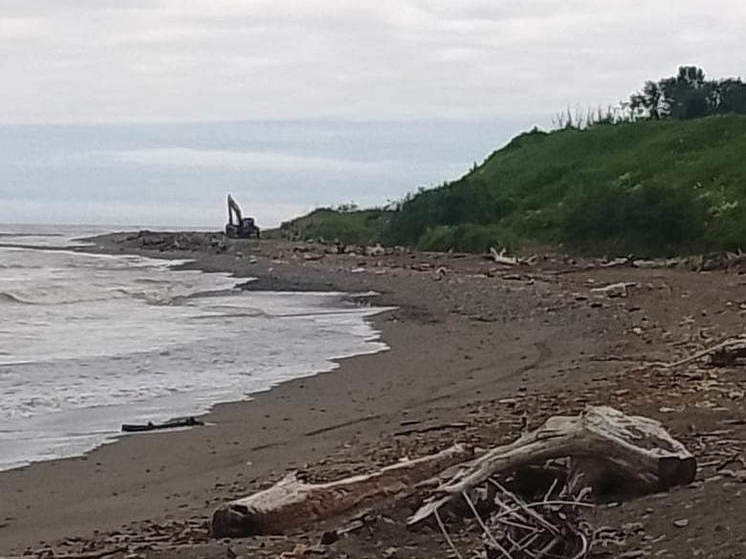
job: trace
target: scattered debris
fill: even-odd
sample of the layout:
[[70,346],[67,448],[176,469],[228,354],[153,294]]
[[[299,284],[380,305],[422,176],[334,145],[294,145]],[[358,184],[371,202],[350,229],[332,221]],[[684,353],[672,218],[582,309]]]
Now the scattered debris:
[[590,490],[582,485],[582,475],[575,474],[567,483],[559,483],[556,478],[542,498],[529,503],[495,480],[490,480],[491,485],[497,490],[494,498],[495,512],[485,521],[480,520],[476,507],[470,507],[482,527],[486,559],[533,559],[537,557],[555,557],[579,559],[586,557],[590,549],[592,530],[582,518],[582,508],[592,506],[587,501]]
[[127,546],[118,546],[118,547],[89,552],[85,552],[68,554],[56,554],[52,553],[49,557],[56,559],[98,559],[124,552],[128,550]]

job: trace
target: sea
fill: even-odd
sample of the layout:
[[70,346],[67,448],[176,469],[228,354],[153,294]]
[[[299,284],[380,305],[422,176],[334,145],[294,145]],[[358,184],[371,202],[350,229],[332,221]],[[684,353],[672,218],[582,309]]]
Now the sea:
[[30,225],[0,225],[0,471],[15,468],[34,462],[76,456],[123,436],[121,424],[154,422],[206,413],[216,403],[243,400],[285,381],[335,369],[340,358],[383,351],[386,347],[368,318],[383,309],[356,304],[354,294],[303,292],[254,292],[237,289],[240,280],[228,274],[172,269],[181,262],[125,254],[109,255],[86,253],[84,238],[107,231],[105,227]]

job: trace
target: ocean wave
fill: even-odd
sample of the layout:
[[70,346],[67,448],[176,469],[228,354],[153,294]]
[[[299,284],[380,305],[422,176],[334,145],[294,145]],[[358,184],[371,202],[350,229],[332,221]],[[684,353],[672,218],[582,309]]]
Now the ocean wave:
[[33,305],[38,303],[31,301],[26,300],[11,293],[5,292],[0,292],[0,303],[12,304],[16,304]]
[[42,293],[40,298],[35,300],[31,299],[9,292],[0,292],[0,303],[12,304],[33,305],[43,306],[46,305],[70,305],[74,304],[104,301],[110,300],[112,297],[85,297],[53,299],[48,295]]
[[111,290],[113,291],[135,299],[143,301],[150,305],[159,306],[167,306],[180,305],[194,299],[223,296],[235,293],[235,288],[228,288],[208,290],[200,290],[179,294],[168,294],[123,288],[118,288]]
[[135,299],[154,306],[171,306],[184,304],[191,300],[200,298],[222,296],[232,293],[232,289],[204,290],[181,294],[168,294],[138,290],[132,290],[124,288],[110,289],[109,294],[102,296],[92,295],[88,296],[82,295],[78,297],[65,297],[57,299],[45,294],[41,294],[40,298],[35,300],[8,291],[0,291],[0,304],[33,305],[65,305],[101,302],[125,297]]

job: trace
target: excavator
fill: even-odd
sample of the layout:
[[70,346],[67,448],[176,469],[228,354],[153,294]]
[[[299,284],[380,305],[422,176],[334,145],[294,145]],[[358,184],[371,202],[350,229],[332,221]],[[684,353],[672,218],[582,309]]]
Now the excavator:
[[228,238],[260,238],[260,229],[255,223],[254,218],[250,217],[243,217],[240,208],[229,193],[227,197],[228,209],[228,214],[229,220],[225,228],[225,233]]

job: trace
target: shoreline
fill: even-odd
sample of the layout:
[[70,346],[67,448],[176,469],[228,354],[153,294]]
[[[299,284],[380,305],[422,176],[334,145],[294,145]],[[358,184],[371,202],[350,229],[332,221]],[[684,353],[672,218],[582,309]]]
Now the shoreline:
[[[239,399],[221,399],[211,403],[208,407],[185,415],[181,414],[165,417],[163,421],[167,422],[171,420],[189,417],[208,423],[209,417],[217,407],[225,405],[239,405],[251,403],[258,396],[271,391],[284,384],[308,379],[318,375],[332,373],[342,366],[344,361],[363,356],[372,356],[390,349],[383,338],[381,332],[375,324],[376,318],[392,311],[383,307],[380,311],[362,318],[365,323],[370,326],[376,338],[366,338],[366,342],[379,343],[386,347],[357,352],[351,355],[339,356],[332,356],[325,358],[327,366],[320,370],[313,369],[292,378],[274,382],[264,388],[244,393],[244,397]],[[6,468],[0,468],[0,476],[5,473],[32,467],[38,464],[67,460],[83,459],[104,446],[118,443],[125,438],[139,435],[142,433],[126,433],[119,431],[107,437],[90,449],[60,457],[39,459]],[[180,426],[178,427],[153,430],[157,434],[168,434],[199,427]],[[7,365],[26,364],[25,363],[11,363]],[[345,294],[340,294],[340,298],[344,300]],[[277,293],[282,296],[282,291]]]
[[[145,433],[102,446],[83,457],[47,462],[0,474],[0,517],[0,556],[50,546],[62,553],[83,542],[97,550],[124,541],[133,549],[148,544],[147,557],[225,557],[227,547],[250,556],[276,556],[302,542],[315,545],[317,537],[217,542],[206,537],[210,515],[219,503],[263,489],[292,470],[303,470],[311,480],[331,480],[438,450],[457,441],[484,447],[515,438],[527,425],[532,427],[555,413],[574,413],[587,404],[606,404],[661,420],[678,437],[697,450],[699,460],[712,461],[714,440],[692,438],[691,424],[701,431],[716,431],[724,418],[744,417],[741,400],[719,400],[717,409],[698,406],[702,396],[646,371],[630,376],[630,362],[614,359],[619,355],[661,361],[702,343],[690,337],[693,325],[714,335],[736,331],[743,322],[737,306],[726,306],[727,299],[746,300],[746,285],[735,276],[667,270],[588,267],[594,263],[556,258],[525,268],[500,267],[479,257],[405,252],[374,256],[326,253],[320,245],[267,241],[210,247],[210,235],[152,234],[160,244],[138,249],[139,236],[124,234],[99,238],[99,250],[115,254],[134,251],[147,256],[195,260],[183,266],[261,278],[246,288],[356,292],[378,291],[376,304],[398,307],[371,318],[389,351],[341,359],[335,370],[285,382],[250,401],[217,404],[208,415],[211,425],[177,432]],[[428,557],[446,554],[439,541],[393,528],[384,521],[372,535],[351,536],[328,552],[375,556],[381,547],[411,541],[411,556]],[[662,532],[693,492],[685,487],[664,499],[644,499],[598,513],[605,523],[620,525],[643,516],[649,533]],[[717,522],[736,531],[739,501],[728,486],[712,483],[700,487],[721,506],[687,512],[693,524]],[[638,286],[625,298],[598,298],[589,293],[589,287],[618,281],[633,281]],[[710,532],[678,531],[701,539],[703,549],[718,543],[707,539]],[[164,248],[190,237],[195,246]],[[739,387],[742,381],[734,375],[722,380]],[[146,539],[162,533],[172,534],[166,539]]]
[[[386,345],[386,348],[344,357],[328,357],[329,369],[280,382],[266,389],[248,394],[243,399],[215,402],[208,411],[196,415],[207,425],[188,429],[169,430],[133,435],[116,435],[81,455],[40,461],[0,471],[0,488],[6,486],[17,487],[16,493],[29,493],[35,483],[32,478],[64,477],[69,481],[80,476],[78,472],[92,469],[86,464],[93,460],[98,466],[111,455],[133,454],[129,449],[120,451],[120,447],[143,447],[139,450],[152,451],[153,442],[157,437],[186,438],[229,417],[242,414],[246,406],[256,406],[257,400],[270,400],[288,397],[276,395],[277,392],[294,392],[305,389],[305,384],[314,378],[334,374],[354,360],[373,357],[391,349],[384,335],[388,316],[397,309],[381,306],[383,310],[363,319],[376,331],[376,340]],[[93,530],[98,531],[120,527],[118,521],[106,521],[92,510],[92,518],[79,522],[67,523],[54,514],[45,525],[28,530],[17,530],[9,535],[8,528],[14,524],[29,524],[19,516],[8,516],[7,512],[16,507],[11,504],[7,511],[0,505],[0,554],[10,552],[19,554],[30,546],[44,545],[59,538]],[[354,302],[354,293],[337,289],[327,282],[304,285],[296,280],[284,282],[279,278],[254,277],[239,270],[215,269],[211,263],[203,267],[197,259],[176,257],[133,250],[124,254],[135,254],[168,260],[187,261],[175,263],[171,268],[175,270],[193,269],[208,272],[229,273],[238,280],[250,276],[254,280],[238,286],[253,291],[292,292],[338,292],[341,300]],[[109,247],[99,245],[51,249],[93,254],[118,254]],[[339,426],[327,424],[299,435],[303,436],[335,430]],[[341,427],[374,418],[368,416],[351,421],[343,421]],[[256,444],[253,450],[271,448],[275,443]],[[58,491],[49,488],[48,496],[56,495]],[[48,249],[48,247],[22,247],[17,248]],[[146,520],[150,515],[145,515],[138,520]],[[150,468],[145,468],[144,473],[150,473]],[[59,469],[66,470],[60,477]]]
[[[8,472],[51,461],[80,458],[105,445],[116,443],[124,435],[117,429],[121,424],[135,421],[134,417],[143,422],[152,419],[157,422],[184,416],[205,417],[219,404],[247,402],[289,380],[302,379],[338,369],[340,360],[359,355],[374,354],[389,348],[381,339],[380,327],[373,326],[372,313],[380,314],[390,309],[383,307],[374,309],[365,307],[363,302],[370,297],[358,297],[355,293],[302,291],[310,295],[312,299],[303,298],[301,305],[308,305],[308,313],[321,315],[326,313],[339,314],[342,320],[353,320],[355,329],[362,328],[352,342],[321,351],[310,349],[304,354],[298,354],[295,361],[284,363],[293,372],[286,374],[275,373],[275,377],[260,376],[263,380],[247,384],[246,389],[225,390],[208,399],[197,395],[193,407],[185,404],[185,398],[178,398],[171,415],[162,415],[168,407],[152,407],[152,412],[159,415],[155,418],[137,415],[138,402],[105,404],[105,400],[97,399],[99,405],[110,405],[115,407],[107,408],[91,405],[90,424],[82,413],[83,409],[66,409],[67,414],[55,414],[54,422],[66,422],[68,431],[86,439],[81,443],[59,444],[59,448],[41,446],[32,448],[33,454],[0,456],[0,472]],[[24,245],[26,249],[44,252],[50,250],[82,255],[103,256],[102,252],[89,252],[90,245],[63,247],[40,247]],[[198,296],[234,293],[248,285],[227,271],[220,276],[232,276],[227,283],[236,285],[231,290],[202,292]],[[50,430],[41,426],[38,435],[53,445],[63,441],[52,425]],[[164,259],[155,257],[170,269],[176,270],[190,264],[184,259]],[[9,441],[10,447],[26,450],[29,446],[23,436]],[[34,360],[5,363],[6,366],[21,366]],[[116,431],[111,419],[121,416]],[[283,297],[283,292],[269,291],[270,296]],[[354,314],[356,318],[344,319],[346,313]],[[106,414],[112,414],[108,421],[101,422]]]

